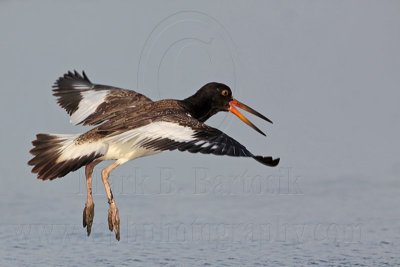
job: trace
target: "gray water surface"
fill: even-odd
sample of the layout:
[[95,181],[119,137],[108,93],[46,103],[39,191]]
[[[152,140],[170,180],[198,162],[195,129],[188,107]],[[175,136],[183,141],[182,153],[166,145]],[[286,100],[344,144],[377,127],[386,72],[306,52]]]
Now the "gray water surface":
[[[243,191],[241,186],[233,186],[231,192],[226,185],[222,191],[198,184],[202,186],[196,193],[194,177],[180,177],[181,170],[176,169],[170,179],[173,183],[162,182],[161,193],[155,189],[159,184],[153,181],[146,182],[146,187],[133,186],[134,180],[139,178],[125,178],[125,192],[114,193],[120,208],[121,221],[121,241],[117,242],[107,226],[107,205],[102,190],[95,193],[95,221],[91,236],[87,237],[80,221],[85,198],[80,192],[69,191],[80,187],[70,178],[80,178],[72,176],[51,184],[38,182],[46,191],[38,195],[27,193],[19,195],[17,200],[3,199],[4,210],[17,215],[3,217],[1,228],[1,241],[2,265],[92,266],[96,265],[159,266],[272,266],[306,266],[310,265],[325,266],[392,266],[400,264],[398,255],[400,226],[397,205],[399,198],[399,182],[394,179],[382,179],[378,182],[374,179],[344,177],[339,181],[322,181],[300,177],[289,188],[270,181],[269,187],[258,187],[268,179],[258,177],[250,170],[246,179],[264,180],[259,185]],[[224,175],[229,182],[230,171],[208,170],[208,182],[213,184],[213,175]],[[118,177],[113,177],[113,187],[118,189]],[[172,189],[171,184],[180,187],[180,191]],[[283,183],[294,177],[280,178]],[[155,180],[160,177],[150,177]]]

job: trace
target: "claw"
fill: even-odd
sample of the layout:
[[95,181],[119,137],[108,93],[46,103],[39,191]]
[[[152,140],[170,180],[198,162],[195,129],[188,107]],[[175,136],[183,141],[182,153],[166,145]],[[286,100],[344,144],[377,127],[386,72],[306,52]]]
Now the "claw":
[[84,229],[86,226],[87,230],[87,233],[88,237],[90,235],[93,222],[94,216],[94,203],[89,203],[87,202],[83,211],[83,225]]
[[115,203],[114,202],[110,204],[110,207],[108,211],[108,220],[109,230],[115,232],[116,238],[119,242],[120,238],[120,224],[119,211]]

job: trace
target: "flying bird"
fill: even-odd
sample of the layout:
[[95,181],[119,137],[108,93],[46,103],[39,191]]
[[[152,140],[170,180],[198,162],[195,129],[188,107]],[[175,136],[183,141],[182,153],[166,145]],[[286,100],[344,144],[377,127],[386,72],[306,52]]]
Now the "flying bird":
[[85,73],[72,72],[68,71],[53,84],[53,94],[57,99],[58,104],[70,115],[70,122],[76,125],[90,125],[95,127],[82,134],[54,134],[40,133],[32,143],[34,148],[29,152],[34,156],[28,163],[32,167],[32,173],[37,174],[37,178],[43,180],[51,180],[64,176],[85,166],[85,171],[87,191],[87,198],[83,212],[83,225],[86,229],[88,237],[91,232],[94,215],[94,204],[92,194],[92,175],[94,167],[101,162],[107,160],[114,160],[111,164],[102,170],[101,174],[109,205],[108,216],[109,231],[114,231],[117,240],[120,240],[120,223],[119,212],[108,179],[110,174],[114,169],[130,160],[159,153],[168,150],[176,150],[197,153],[243,157],[250,157],[267,166],[273,167],[278,165],[280,159],[254,155],[241,144],[221,131],[205,124],[206,120],[220,111],[230,112],[261,134],[266,135],[237,110],[238,107],[271,123],[273,122],[253,109],[233,98],[231,89],[225,84],[214,82],[209,83],[200,88],[194,95],[182,100],[174,100],[170,99],[155,101],[137,92],[106,85],[95,84],[90,81]]

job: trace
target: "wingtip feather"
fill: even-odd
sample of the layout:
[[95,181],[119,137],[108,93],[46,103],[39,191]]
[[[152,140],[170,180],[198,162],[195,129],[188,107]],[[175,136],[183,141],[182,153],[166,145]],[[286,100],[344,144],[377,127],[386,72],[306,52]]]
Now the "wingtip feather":
[[264,165],[271,167],[275,167],[279,164],[280,160],[280,158],[273,159],[272,157],[255,156],[253,156],[253,158]]

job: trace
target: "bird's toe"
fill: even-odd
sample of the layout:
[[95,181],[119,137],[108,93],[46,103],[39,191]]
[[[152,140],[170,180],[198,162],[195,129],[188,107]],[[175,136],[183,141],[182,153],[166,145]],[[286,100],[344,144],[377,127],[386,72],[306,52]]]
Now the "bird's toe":
[[116,238],[119,242],[120,238],[120,224],[119,211],[115,203],[111,203],[110,206],[108,213],[108,220],[109,230],[115,232]]
[[89,236],[91,232],[94,216],[94,203],[89,203],[87,202],[83,211],[83,225],[84,229],[86,226],[87,230],[87,235]]

